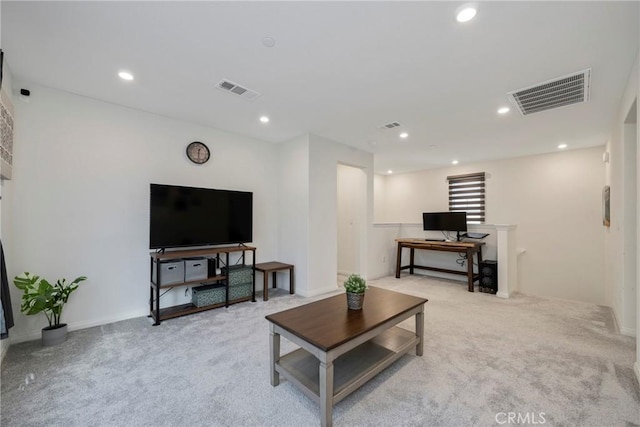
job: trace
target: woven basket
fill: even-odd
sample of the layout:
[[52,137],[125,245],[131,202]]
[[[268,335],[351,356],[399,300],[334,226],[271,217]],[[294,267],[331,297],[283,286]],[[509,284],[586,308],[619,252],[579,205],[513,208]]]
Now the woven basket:
[[363,293],[361,294],[346,292],[348,309],[353,310],[361,310],[363,305],[365,294]]

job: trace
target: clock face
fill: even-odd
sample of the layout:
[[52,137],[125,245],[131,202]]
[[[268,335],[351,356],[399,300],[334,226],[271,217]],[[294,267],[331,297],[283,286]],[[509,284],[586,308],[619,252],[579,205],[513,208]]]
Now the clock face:
[[188,158],[193,162],[197,164],[204,164],[209,160],[210,156],[210,152],[208,148],[204,143],[200,142],[192,142],[187,146],[186,153]]

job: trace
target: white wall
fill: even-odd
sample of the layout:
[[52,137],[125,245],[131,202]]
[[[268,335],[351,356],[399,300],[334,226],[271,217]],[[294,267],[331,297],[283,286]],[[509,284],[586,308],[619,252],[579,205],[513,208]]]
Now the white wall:
[[279,182],[280,194],[279,256],[282,261],[295,264],[296,286],[296,293],[306,297],[337,290],[337,198],[337,169],[339,163],[361,168],[366,176],[366,214],[360,247],[360,266],[366,278],[369,252],[368,245],[372,227],[373,209],[373,155],[314,135],[305,135],[281,146],[279,152],[281,157]]
[[[309,147],[308,134],[292,141],[279,145],[279,177],[278,186],[280,195],[279,202],[278,251],[277,261],[294,264],[294,272],[296,293],[304,295],[309,294],[308,283],[309,230],[308,218],[309,214]],[[286,282],[280,280],[281,284]]]
[[[606,268],[605,283],[606,303],[612,307],[621,332],[628,335],[636,335],[640,328],[640,318],[638,314],[640,306],[640,297],[637,271],[640,271],[640,254],[636,253],[635,266],[626,265],[625,262],[635,262],[625,255],[625,238],[630,231],[625,228],[640,230],[640,216],[638,216],[638,203],[640,196],[638,183],[640,167],[639,149],[640,141],[636,125],[635,134],[636,145],[635,150],[636,155],[635,164],[626,160],[626,155],[629,151],[629,126],[624,124],[628,119],[631,106],[636,102],[635,125],[640,121],[640,110],[637,106],[640,95],[640,51],[639,51],[633,68],[630,73],[615,121],[612,125],[612,136],[606,147],[610,153],[610,161],[605,172],[605,180],[611,187],[611,227],[607,230],[605,238]],[[633,368],[640,382],[640,340],[636,340],[636,361]],[[629,169],[635,167],[636,172],[636,183],[629,183]],[[635,211],[635,226],[630,226],[628,221],[633,219],[624,217]],[[635,197],[624,190],[636,187]],[[634,283],[628,277],[635,269],[636,273]],[[627,146],[625,151],[625,140]]]
[[[605,180],[611,188],[611,226],[606,231],[605,241],[606,255],[606,290],[606,304],[612,307],[621,332],[627,335],[636,335],[638,329],[637,318],[637,301],[638,272],[637,247],[629,248],[630,233],[635,233],[637,238],[638,223],[637,206],[639,198],[637,182],[630,182],[633,176],[638,180],[638,136],[637,131],[625,123],[631,108],[639,93],[638,75],[639,71],[638,58],[631,72],[613,129],[611,138],[607,145],[607,149],[610,153],[610,161],[605,172]],[[635,259],[630,259],[629,252],[636,251]],[[635,153],[635,159],[628,158]],[[636,107],[636,123],[638,114]],[[636,146],[632,147],[634,139]]]
[[448,190],[446,176],[483,171],[487,173],[486,220],[487,224],[516,224],[517,248],[526,250],[519,258],[519,290],[528,294],[585,301],[600,304],[605,303],[602,283],[604,279],[604,230],[601,223],[601,194],[603,183],[602,147],[592,148],[438,169],[406,174],[384,176],[384,191],[376,190],[376,194],[383,194],[384,202],[375,206],[384,206],[385,212],[376,212],[375,217],[386,223],[414,224],[416,233],[423,232],[419,229],[422,211],[448,211]]
[[[639,384],[640,382],[640,339],[638,339],[638,333],[640,330],[640,279],[636,284],[636,361],[634,364],[634,371]],[[640,97],[640,48],[637,56],[635,65],[630,76],[630,80],[632,83],[635,79],[636,85],[630,84],[632,92],[635,85],[636,103],[636,124],[640,124],[640,108],[638,100]],[[640,271],[640,253],[639,258],[636,263],[636,271]],[[638,132],[636,126],[636,135],[638,139],[638,145],[640,145],[640,132]],[[640,231],[640,216],[637,223],[636,229]],[[640,158],[637,163],[638,171],[640,170]],[[637,178],[640,178],[640,172],[637,173]],[[640,195],[637,195],[637,199],[640,200]],[[640,152],[640,149],[637,148],[637,152]],[[640,188],[639,184],[636,188]]]
[[362,169],[339,164],[337,170],[337,195],[338,201],[337,206],[338,272],[344,275],[365,273],[360,269],[360,245],[361,235],[366,226],[366,176]]
[[[12,187],[12,182],[0,179],[0,238],[5,248],[10,244],[11,236],[11,218],[7,209],[11,205]],[[3,73],[2,90],[11,99],[12,103],[16,102],[12,92],[13,77],[8,64],[6,56],[3,62]],[[0,340],[0,360],[3,358],[10,344],[10,338],[8,339]],[[13,334],[14,328],[9,330],[11,338]]]
[[310,295],[327,292],[337,289],[337,168],[339,163],[360,168],[366,174],[366,227],[363,231],[359,251],[361,255],[360,265],[364,278],[368,276],[369,255],[368,246],[372,231],[373,209],[373,155],[315,135],[309,135],[310,150],[309,189],[310,200],[309,211],[309,287]]
[[[625,123],[623,130],[623,141],[625,154],[624,159],[624,198],[625,202],[624,223],[625,232],[623,236],[623,286],[622,317],[620,324],[622,332],[629,335],[635,335],[636,307],[636,289],[638,281],[637,272],[637,262],[638,258],[637,245],[638,229],[637,231],[638,215],[637,209],[638,205],[637,170],[638,165],[637,144],[638,146],[635,104],[627,117],[630,123]],[[630,329],[622,325],[631,325]]]
[[[30,84],[31,95],[29,103],[16,103],[16,125],[12,203],[9,209],[13,218],[11,225],[13,237],[8,252],[10,278],[26,270],[52,279],[85,275],[89,278],[72,297],[62,319],[74,329],[148,314],[149,282],[148,232],[149,228],[149,183],[159,183],[250,191],[254,192],[254,242],[259,260],[276,259],[278,243],[277,149],[271,144],[106,103]],[[12,336],[16,339],[35,339],[46,321],[43,317],[25,317],[18,313]],[[185,146],[194,139],[205,142],[212,151],[212,158],[206,165],[196,166],[186,159]],[[18,312],[19,292],[13,292],[14,312]]]

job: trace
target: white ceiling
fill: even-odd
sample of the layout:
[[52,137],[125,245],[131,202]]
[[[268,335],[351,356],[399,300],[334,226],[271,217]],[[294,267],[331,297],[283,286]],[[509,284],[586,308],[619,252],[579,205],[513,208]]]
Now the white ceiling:
[[[454,15],[461,2],[15,2],[1,1],[2,48],[15,79],[25,86],[32,82],[111,102],[272,142],[282,142],[309,132],[375,153],[376,172],[402,172],[449,165],[454,157],[462,163],[548,152],[564,141],[572,149],[604,144],[612,128],[617,107],[638,50],[640,13],[639,2],[479,2],[477,18],[465,24],[456,23]],[[507,92],[588,68],[593,70],[590,102],[522,117],[514,110],[502,117],[495,113],[500,106],[508,105]],[[215,88],[215,84],[225,78],[263,94],[251,103]],[[116,76],[120,69],[130,70],[136,77],[133,82],[124,82]],[[398,120],[402,126],[393,130],[379,130],[379,125]],[[275,38],[275,48],[263,47],[262,37]],[[272,121],[264,126],[257,119],[265,113]],[[397,137],[401,130],[411,134],[405,141]]]

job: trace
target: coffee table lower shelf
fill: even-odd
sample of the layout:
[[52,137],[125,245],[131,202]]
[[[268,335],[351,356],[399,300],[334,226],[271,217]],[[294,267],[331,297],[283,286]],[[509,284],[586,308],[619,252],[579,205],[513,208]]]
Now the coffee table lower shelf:
[[[334,372],[333,403],[337,403],[386,368],[403,355],[416,347],[420,339],[415,333],[398,327],[392,327],[374,338],[358,346],[337,358],[334,362]],[[301,348],[280,357],[275,367],[276,371],[293,383],[309,397],[316,402],[320,403],[319,378],[319,361],[316,356]]]

